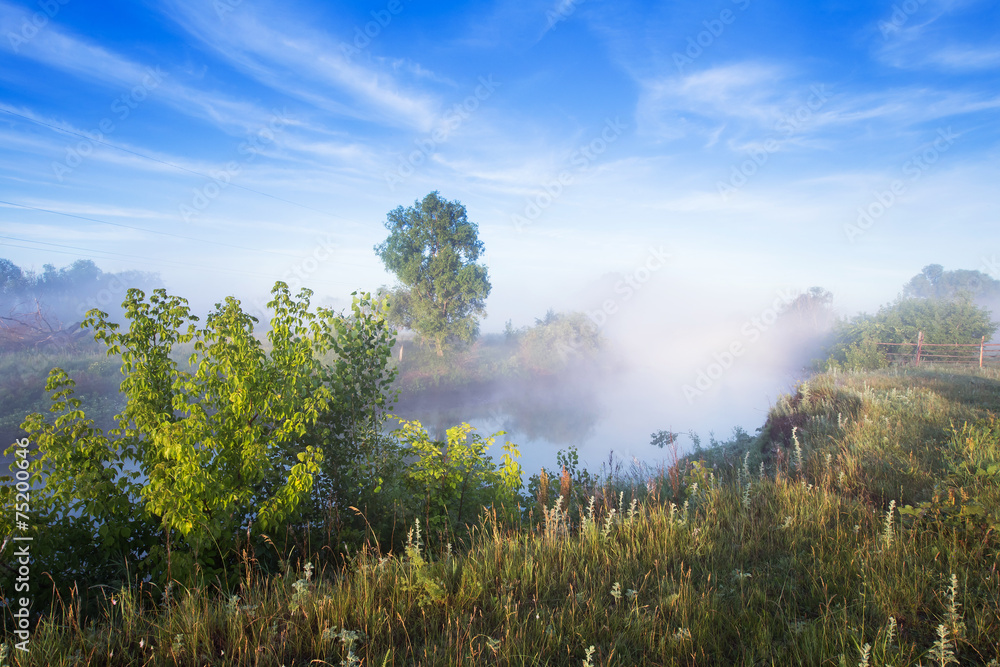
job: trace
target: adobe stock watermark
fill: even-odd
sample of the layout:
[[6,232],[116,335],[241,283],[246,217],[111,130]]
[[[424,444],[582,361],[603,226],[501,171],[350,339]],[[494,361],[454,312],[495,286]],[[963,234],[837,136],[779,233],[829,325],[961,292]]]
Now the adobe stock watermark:
[[4,540],[4,548],[9,540],[15,543],[14,555],[17,559],[17,569],[12,571],[14,578],[14,592],[21,594],[20,598],[12,596],[5,602],[14,620],[14,633],[19,640],[15,645],[16,650],[28,651],[30,636],[30,608],[33,601],[30,597],[31,549],[32,536],[26,534],[30,527],[30,501],[31,481],[29,451],[30,442],[26,437],[16,441],[13,448],[15,473],[14,524],[18,533]]
[[772,304],[758,315],[747,320],[740,328],[740,337],[735,339],[722,351],[713,353],[713,361],[699,370],[693,382],[683,385],[682,391],[689,404],[693,404],[696,398],[703,395],[733,367],[737,359],[745,353],[748,347],[758,342],[764,333],[770,329],[779,319],[783,307],[792,303],[799,294],[794,290],[779,291]]
[[[671,256],[662,246],[656,247],[650,246],[647,251],[647,256],[639,265],[615,283],[613,289],[615,297],[602,300],[599,309],[586,311],[587,316],[593,326],[595,331],[599,331],[612,317],[621,311],[622,306],[633,298],[651,279],[653,275],[664,267]],[[562,360],[571,354],[577,354],[580,343],[579,339],[573,339],[569,343],[561,342],[556,346]]]
[[558,23],[564,21],[574,13],[579,5],[586,0],[561,0],[555,9],[551,9],[546,12],[547,25],[547,29],[555,29]]
[[17,32],[8,31],[7,36],[12,50],[17,54],[21,46],[30,41],[54,19],[64,5],[69,4],[70,0],[38,0],[36,4],[40,9],[22,20],[20,28]]
[[607,119],[604,127],[597,137],[574,150],[569,157],[569,163],[575,170],[565,169],[556,176],[546,180],[530,195],[525,200],[525,205],[521,212],[512,214],[511,220],[516,231],[521,232],[524,228],[537,220],[561,195],[567,187],[574,183],[576,173],[582,172],[607,151],[611,144],[615,143],[628,127],[617,118]]
[[102,142],[118,129],[114,118],[123,123],[141,103],[147,99],[150,93],[160,85],[167,74],[158,67],[146,69],[146,73],[141,82],[114,100],[109,107],[113,116],[104,117],[97,125],[97,129],[85,134],[90,136],[66,148],[66,155],[61,162],[53,161],[51,166],[54,174],[60,182],[84,162],[95,150],[97,142]]
[[844,224],[844,232],[849,242],[854,243],[857,238],[865,233],[907,192],[908,184],[915,182],[939,160],[942,154],[948,151],[959,137],[950,127],[937,130],[938,137],[926,149],[914,154],[902,164],[901,170],[906,179],[894,179],[886,189],[873,191],[873,199],[867,206],[859,207],[856,222]]
[[318,238],[316,244],[306,257],[294,263],[283,275],[281,280],[287,283],[293,292],[304,287],[307,279],[318,271],[321,265],[332,260],[337,247],[332,236],[328,233],[324,237]]
[[275,142],[277,133],[291,122],[286,109],[272,111],[273,115],[265,126],[250,134],[237,148],[237,152],[244,156],[242,160],[228,162],[222,169],[210,173],[211,179],[193,190],[191,201],[179,204],[179,213],[185,222],[189,222],[195,217],[206,210],[222,193],[242,171],[245,166],[251,162],[269,145]]
[[[728,7],[719,12],[718,16],[701,22],[704,30],[699,31],[695,36],[687,38],[687,45],[683,52],[676,52],[672,53],[673,61],[679,73],[684,74],[684,67],[692,64],[720,37],[724,34],[726,27],[734,23],[738,14]],[[751,4],[751,0],[731,0],[741,12],[746,10]]]
[[995,254],[990,257],[983,257],[980,271],[995,279],[1000,280],[1000,260]]
[[903,0],[905,1],[893,5],[891,13],[888,20],[878,21],[878,27],[884,39],[888,39],[892,35],[898,32],[919,9],[926,4],[928,0]]
[[242,4],[243,0],[214,0],[213,7],[217,15],[220,20],[224,19],[227,15],[232,13],[236,8]]
[[489,99],[501,83],[494,81],[492,73],[486,77],[480,76],[473,93],[444,113],[436,124],[435,129],[428,135],[414,140],[415,148],[405,155],[401,156],[395,170],[384,172],[384,178],[390,192],[394,192],[397,186],[414,173],[418,167],[429,161],[440,145],[446,142],[451,134],[461,126],[482,103]]
[[81,319],[85,318],[87,313],[92,309],[97,309],[104,310],[126,294],[130,285],[123,281],[119,274],[111,274],[111,279],[106,286],[77,306],[77,313]]
[[[726,201],[749,182],[752,177],[769,161],[771,155],[779,151],[781,147],[778,137],[772,136],[766,139],[761,147],[751,150],[747,158],[740,163],[732,166],[728,181],[717,181],[717,190],[722,200]],[[829,99],[829,94],[824,84],[811,86],[808,98],[793,111],[785,115],[775,123],[774,130],[788,137],[800,132]]]
[[[314,246],[306,255],[287,268],[279,279],[287,284],[291,293],[295,294],[303,288],[307,287],[306,281],[320,270],[321,266],[332,260],[336,251],[337,246],[332,235],[328,233],[323,236],[317,238]],[[258,297],[251,300],[251,304],[256,308],[258,312],[267,314],[268,310],[266,305],[270,298],[262,299]]]
[[345,56],[349,57],[358,55],[371,44],[392,21],[394,17],[401,13],[405,7],[403,0],[389,0],[384,9],[370,11],[372,20],[367,22],[362,26],[355,26],[352,44],[341,42],[340,49]]

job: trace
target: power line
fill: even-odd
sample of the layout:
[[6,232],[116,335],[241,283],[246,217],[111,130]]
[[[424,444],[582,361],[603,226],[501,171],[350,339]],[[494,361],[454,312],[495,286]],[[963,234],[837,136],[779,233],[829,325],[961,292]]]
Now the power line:
[[[186,267],[190,267],[235,273],[239,273],[256,277],[267,277],[262,275],[243,271],[228,269],[223,269],[216,267],[206,267],[202,265],[146,257],[109,251],[85,248],[69,245],[34,240],[2,235],[0,235],[0,239],[7,239],[17,241],[24,243],[30,243],[82,251],[89,253],[97,253],[156,263]],[[24,246],[17,246],[19,247],[38,250],[40,248],[32,248]]]
[[[0,200],[0,205],[6,205],[58,215],[118,227],[187,240],[254,252],[267,253],[299,259],[298,254],[262,249],[258,249],[183,235],[164,232],[156,230],[118,223],[37,207]],[[345,266],[353,266],[361,268],[369,268],[365,265],[342,262],[338,263]]]
[[171,233],[93,218],[37,207],[0,200],[0,204],[26,209],[38,211],[113,226],[166,236],[187,240],[233,248],[248,251],[275,254],[293,257],[298,255],[272,250],[258,249],[177,234]]
[[[28,116],[23,115],[0,107],[0,111],[52,129],[67,134],[75,136],[161,164],[215,181],[215,178],[207,174],[128,149],[88,136],[84,134],[56,126]],[[350,222],[355,222],[343,216],[318,209],[251,188],[234,183],[230,181],[229,186],[281,201],[298,207]]]
[[[25,243],[32,243],[80,251],[91,254],[84,254],[48,249],[44,250],[48,252],[94,259],[92,253],[99,253],[161,264],[189,267],[193,267],[202,270],[218,272],[233,273],[271,280],[272,276],[237,270],[218,267],[145,257],[108,251],[83,248],[75,246],[0,235],[1,239],[8,239]],[[40,248],[9,243],[4,243],[3,246],[34,250],[42,250]],[[336,285],[342,288],[346,286],[351,287],[346,283],[323,281],[328,285]]]

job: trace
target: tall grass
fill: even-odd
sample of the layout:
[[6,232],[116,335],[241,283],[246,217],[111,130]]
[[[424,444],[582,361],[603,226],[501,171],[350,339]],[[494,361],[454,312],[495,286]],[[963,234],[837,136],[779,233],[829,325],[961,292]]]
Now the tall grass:
[[83,619],[72,595],[34,629],[30,653],[12,652],[8,658],[21,665],[404,665],[792,665],[997,665],[1000,649],[1000,427],[992,417],[1000,407],[1000,379],[995,371],[970,373],[895,370],[872,374],[830,374],[817,377],[777,402],[757,439],[727,444],[680,460],[673,470],[610,471],[586,492],[593,500],[565,504],[565,495],[554,493],[532,523],[508,523],[485,511],[467,543],[429,552],[416,524],[402,553],[383,554],[374,543],[353,554],[343,567],[315,573],[303,562],[269,577],[248,555],[242,582],[235,590],[171,590],[169,594],[138,583],[100,592],[103,612],[99,618]]

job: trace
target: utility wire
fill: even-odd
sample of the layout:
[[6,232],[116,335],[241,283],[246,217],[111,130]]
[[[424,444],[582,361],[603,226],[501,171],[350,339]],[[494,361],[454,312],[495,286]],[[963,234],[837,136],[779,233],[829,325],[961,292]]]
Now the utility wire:
[[206,267],[202,265],[170,260],[158,259],[110,251],[79,247],[70,245],[47,242],[21,238],[10,236],[0,235],[0,239],[7,239],[24,243],[30,243],[37,244],[59,248],[64,248],[81,251],[88,253],[97,253],[139,260],[147,262],[153,262],[184,267],[190,267],[202,269],[208,268],[211,270],[224,271],[259,277],[267,277],[260,274],[230,269],[224,269],[217,267]]
[[[0,107],[0,112],[15,116],[36,124],[44,126],[63,133],[83,138],[93,142],[155,162],[214,181],[213,176],[156,158],[97,139],[75,131],[65,129]],[[230,182],[229,186],[281,201],[305,209],[350,222],[355,222],[345,217],[318,209],[251,188]]]
[[[140,227],[82,216],[8,201],[0,200],[0,205],[5,205],[83,220],[155,234],[187,240],[254,252],[266,253],[295,258],[301,258],[298,254],[272,250],[250,248],[232,244],[165,232],[147,228]],[[337,263],[344,266],[352,266],[360,268],[368,268],[367,265],[343,262]]]
[[[172,265],[195,268],[202,270],[240,274],[270,280],[271,276],[232,269],[159,259],[92,249],[75,246],[0,235],[0,239],[8,239],[25,243],[32,243],[80,251],[91,254],[84,254],[55,250],[45,250],[49,252],[93,259],[92,253],[100,253],[160,264]],[[40,248],[9,243],[4,243],[3,246],[35,250],[39,250]],[[332,285],[336,284],[340,287],[348,286],[347,283],[331,283],[324,280],[324,284]]]
[[98,219],[22,204],[0,200],[0,205],[5,205],[48,213],[103,224],[155,234],[193,241],[255,252],[267,253],[293,257],[297,257],[297,255],[280,251],[252,248],[226,243],[166,232]]

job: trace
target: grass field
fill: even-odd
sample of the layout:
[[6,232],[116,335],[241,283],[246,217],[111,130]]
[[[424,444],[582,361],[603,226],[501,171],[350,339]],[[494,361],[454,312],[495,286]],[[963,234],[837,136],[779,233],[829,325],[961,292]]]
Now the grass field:
[[[569,476],[554,482],[543,498],[525,499],[524,519],[512,523],[486,511],[467,544],[438,545],[413,526],[409,546],[401,553],[383,553],[375,543],[351,553],[342,568],[317,572],[291,554],[282,554],[285,572],[266,574],[248,557],[241,585],[236,590],[160,590],[142,583],[69,595],[34,630],[27,654],[7,646],[4,662],[22,665],[577,665],[997,665],[1000,658],[1000,420],[1000,372],[912,369],[818,375],[777,401],[757,438],[692,454],[671,467],[604,476],[587,488]],[[87,620],[79,614],[81,596],[100,597],[103,614]]]

